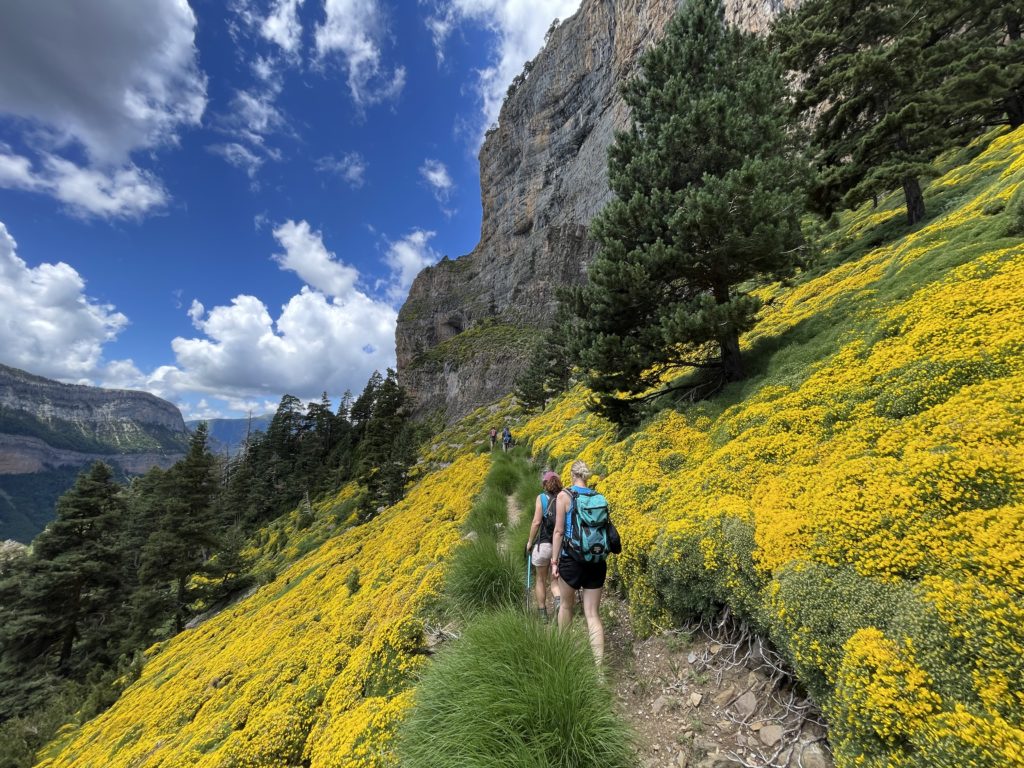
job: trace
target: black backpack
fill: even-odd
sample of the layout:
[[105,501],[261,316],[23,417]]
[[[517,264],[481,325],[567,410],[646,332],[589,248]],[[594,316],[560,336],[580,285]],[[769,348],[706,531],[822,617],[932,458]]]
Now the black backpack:
[[538,536],[538,541],[542,538],[548,542],[552,541],[555,524],[555,506],[558,494],[552,495],[545,491],[539,495],[542,506],[542,513],[541,530]]

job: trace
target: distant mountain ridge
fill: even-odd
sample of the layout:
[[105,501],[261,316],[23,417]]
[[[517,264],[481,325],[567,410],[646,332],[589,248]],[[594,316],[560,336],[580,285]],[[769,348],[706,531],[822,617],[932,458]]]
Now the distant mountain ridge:
[[141,474],[154,466],[169,467],[184,455],[189,435],[179,409],[171,403],[149,393],[127,390],[115,390],[62,383],[0,364],[0,540],[10,538],[28,542],[52,518],[54,501],[71,485],[77,472],[97,460],[108,461],[120,475]]
[[265,415],[232,419],[226,418],[221,418],[201,420],[190,420],[185,422],[187,428],[191,431],[204,421],[207,423],[209,431],[209,446],[212,453],[235,455],[240,451],[244,444],[248,435],[258,432],[266,432],[273,417],[273,413]]

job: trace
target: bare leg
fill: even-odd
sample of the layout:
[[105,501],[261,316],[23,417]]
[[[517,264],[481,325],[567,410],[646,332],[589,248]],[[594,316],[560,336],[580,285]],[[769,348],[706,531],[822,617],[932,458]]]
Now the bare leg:
[[535,578],[535,588],[534,586],[536,605],[536,609],[546,611],[546,596],[550,571],[550,565],[534,566]]
[[558,626],[560,630],[566,629],[571,623],[573,617],[576,593],[574,589],[565,582],[565,580],[560,578],[557,583],[560,597],[560,603],[558,617]]
[[583,589],[583,607],[588,626],[590,642],[596,662],[600,666],[603,660],[604,644],[604,631],[599,609],[603,588],[596,589]]

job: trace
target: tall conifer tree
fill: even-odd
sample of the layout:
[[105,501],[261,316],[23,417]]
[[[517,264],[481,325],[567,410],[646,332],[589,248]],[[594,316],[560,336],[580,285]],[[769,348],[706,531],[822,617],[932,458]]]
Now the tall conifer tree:
[[602,248],[589,269],[589,283],[573,295],[571,304],[579,319],[574,349],[603,413],[615,419],[627,419],[628,399],[655,385],[673,368],[695,366],[716,369],[718,380],[735,381],[745,376],[738,335],[752,326],[759,302],[739,287],[761,274],[785,274],[793,269],[803,240],[799,225],[806,169],[786,124],[786,88],[781,68],[758,38],[725,25],[721,0],[690,0],[670,24],[665,38],[642,58],[640,76],[623,87],[624,98],[632,110],[633,128],[618,134],[609,154],[609,182],[615,196],[592,224],[592,233]]
[[787,66],[803,74],[796,106],[814,127],[813,142],[821,176],[813,197],[817,208],[827,215],[840,206],[852,206],[894,189],[903,189],[909,224],[915,224],[926,216],[921,178],[933,171],[932,161],[942,151],[996,123],[1019,120],[1019,99],[1024,78],[1019,39],[1019,10],[997,0],[807,0],[780,21],[775,34]]
[[55,682],[54,673],[72,677],[92,663],[109,663],[118,639],[115,635],[124,628],[120,619],[126,594],[120,576],[119,529],[123,522],[124,504],[109,466],[98,462],[79,476],[74,486],[58,500],[55,520],[34,540],[31,556],[22,559],[0,583],[0,717],[43,703],[46,692]]
[[167,491],[162,500],[158,528],[150,537],[145,548],[142,569],[143,579],[149,584],[171,583],[172,593],[168,596],[176,631],[182,631],[191,599],[188,587],[189,578],[200,571],[219,543],[219,521],[214,512],[213,502],[218,488],[215,458],[208,449],[208,430],[205,422],[201,422],[191,437],[188,451],[185,457],[162,477]]

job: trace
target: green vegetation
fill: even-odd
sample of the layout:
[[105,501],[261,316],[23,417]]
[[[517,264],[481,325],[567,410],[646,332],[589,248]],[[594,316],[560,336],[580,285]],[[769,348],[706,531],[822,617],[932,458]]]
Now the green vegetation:
[[541,409],[551,399],[569,388],[572,378],[572,353],[568,341],[574,325],[572,316],[567,312],[565,304],[561,304],[552,325],[534,344],[529,355],[530,364],[517,381],[515,389],[516,398],[528,409]]
[[514,606],[524,601],[524,559],[519,552],[500,548],[495,534],[491,533],[474,539],[464,544],[456,553],[451,563],[446,583],[446,595],[452,610],[457,615],[472,616],[484,610]]
[[[12,766],[28,766],[32,752],[50,739],[62,717],[92,716],[111,704],[138,673],[136,659],[144,647],[180,632],[198,614],[223,607],[255,583],[273,581],[277,572],[339,531],[370,519],[402,497],[423,428],[408,422],[404,395],[390,370],[385,377],[375,373],[358,399],[347,395],[335,415],[326,396],[304,408],[297,398],[285,396],[266,433],[253,434],[242,454],[226,464],[209,451],[207,426],[201,422],[191,437],[186,456],[169,470],[154,469],[122,487],[105,464],[96,463],[57,504],[57,518],[36,538],[28,555],[5,564],[0,576],[0,742],[10,747]],[[360,590],[358,573],[349,589]],[[329,493],[343,483],[343,493]]]
[[[509,454],[496,452],[483,489],[465,523],[472,537],[455,551],[446,576],[443,610],[463,624],[465,633],[427,668],[416,688],[411,709],[400,731],[397,748],[401,766],[430,768],[492,766],[498,754],[502,766],[530,768],[549,765],[577,768],[631,766],[631,734],[615,713],[610,690],[600,678],[588,645],[581,632],[560,633],[524,614],[526,569],[525,544],[539,487],[539,471],[518,448]],[[509,495],[523,510],[516,526],[506,527]]]
[[535,329],[488,321],[484,321],[458,334],[434,347],[416,359],[414,367],[431,369],[441,367],[446,364],[462,365],[480,354],[487,354],[492,357],[499,352],[527,349],[533,342],[537,334]]
[[529,495],[528,514],[532,516],[533,502],[539,483],[536,470],[523,459],[521,452],[515,451],[511,454],[496,453],[481,493],[473,505],[465,522],[470,540],[459,549],[452,560],[445,585],[448,608],[456,616],[469,617],[487,609],[509,607],[522,603],[524,599],[525,559],[520,542],[525,542],[524,521],[513,529],[508,527],[508,498],[511,494],[518,502],[525,493]]
[[400,732],[398,747],[401,764],[407,768],[490,768],[499,762],[505,768],[593,768],[626,768],[633,765],[629,734],[624,724],[613,714],[612,694],[600,679],[588,647],[578,634],[553,632],[539,622],[526,619],[519,610],[477,616],[459,641],[443,652],[427,670],[416,689],[413,707]]
[[959,141],[972,138],[996,123],[1020,124],[1024,116],[1021,94],[1024,84],[1024,43],[1019,39],[1022,15],[1019,5],[996,0],[889,0],[878,2],[836,0],[808,0],[780,23],[776,35],[789,67],[804,74],[796,108],[812,119],[817,163],[821,171],[814,197],[817,209],[828,215],[839,205],[851,207],[898,188],[903,189],[908,222],[912,225],[924,219],[926,210],[919,179],[932,171],[931,160]]
[[717,374],[706,383],[711,389],[745,377],[738,336],[751,328],[761,303],[749,293],[749,280],[766,275],[781,277],[794,271],[803,241],[799,220],[808,167],[798,148],[798,137],[787,126],[786,86],[782,69],[760,38],[725,25],[722,0],[691,0],[672,21],[664,39],[641,58],[641,75],[622,88],[634,123],[629,131],[619,133],[609,154],[609,178],[615,197],[594,220],[591,230],[601,249],[588,271],[588,285],[573,294],[570,307],[579,319],[575,349],[600,413],[620,422],[629,421],[636,396],[659,385],[667,373],[680,368],[710,369]]

